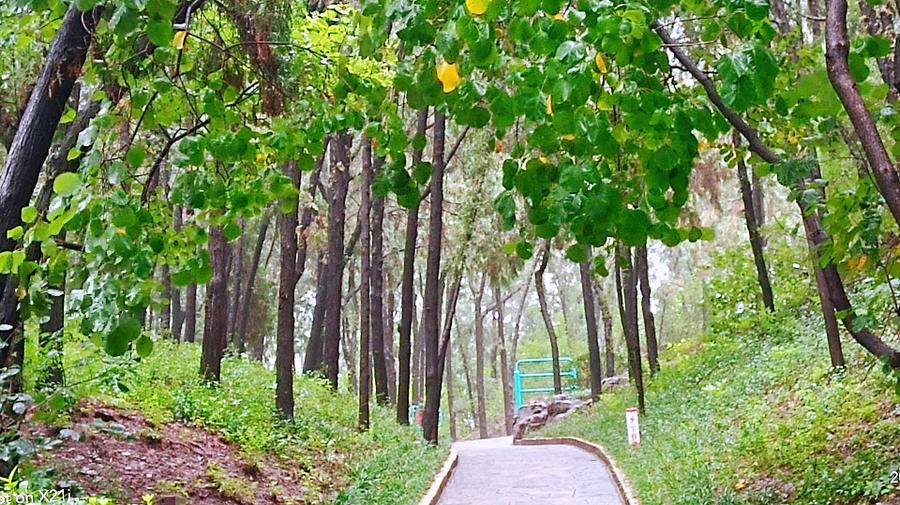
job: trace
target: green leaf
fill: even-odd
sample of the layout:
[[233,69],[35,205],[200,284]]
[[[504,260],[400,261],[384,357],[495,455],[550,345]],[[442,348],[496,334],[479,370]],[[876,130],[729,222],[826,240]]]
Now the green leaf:
[[68,172],[58,175],[53,182],[53,191],[60,196],[69,196],[79,189],[81,182],[80,176],[77,174]]
[[869,77],[869,68],[864,57],[856,53],[850,53],[848,60],[851,77],[857,82],[863,82]]
[[126,161],[131,167],[136,168],[142,164],[146,158],[147,153],[145,148],[139,146],[135,146],[128,150],[126,154]]
[[567,258],[571,261],[579,264],[585,261],[587,257],[587,251],[586,246],[580,244],[576,244],[571,246],[567,249],[566,254]]
[[105,343],[105,349],[107,353],[112,356],[123,356],[127,351],[131,342],[138,338],[141,333],[141,325],[139,321],[133,318],[128,317],[120,320],[116,326],[107,336]]
[[21,209],[21,218],[22,222],[26,224],[30,224],[34,222],[38,216],[38,212],[36,208],[32,206],[28,206]]
[[171,44],[174,34],[171,23],[159,20],[153,20],[149,22],[147,29],[147,35],[149,39],[154,45],[162,47]]
[[152,354],[154,348],[154,344],[151,338],[146,335],[142,335],[135,341],[135,349],[138,355],[142,358],[146,358]]
[[240,237],[241,233],[241,229],[238,225],[233,222],[229,222],[224,228],[223,232],[225,236],[228,241],[232,241]]

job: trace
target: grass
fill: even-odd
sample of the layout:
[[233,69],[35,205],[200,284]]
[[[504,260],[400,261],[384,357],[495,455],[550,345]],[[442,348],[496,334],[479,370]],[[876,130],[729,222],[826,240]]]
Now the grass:
[[[316,378],[298,376],[295,380],[295,420],[288,422],[280,420],[274,406],[275,374],[257,362],[233,357],[224,359],[221,386],[205,385],[198,377],[200,351],[197,345],[157,342],[154,354],[138,363],[130,365],[108,360],[101,366],[96,358],[84,359],[94,351],[92,343],[86,342],[67,352],[71,384],[86,381],[73,392],[76,398],[95,398],[121,408],[138,410],[155,423],[188,422],[218,432],[227,440],[237,445],[250,461],[263,454],[276,456],[292,466],[303,468],[307,487],[313,502],[370,505],[398,505],[417,502],[446,456],[448,447],[433,448],[422,442],[419,429],[395,425],[392,412],[376,407],[373,413],[373,428],[363,434],[356,429],[356,399],[350,393],[333,393],[325,382]],[[98,375],[104,376],[103,380],[89,380]]]
[[845,352],[852,357],[847,371],[832,371],[828,362],[825,338],[813,315],[800,319],[790,313],[773,316],[751,316],[731,327],[736,331],[677,343],[664,352],[662,372],[650,381],[647,391],[647,413],[641,419],[642,441],[640,449],[632,449],[625,440],[624,410],[636,402],[631,388],[604,395],[599,404],[565,422],[547,428],[539,436],[578,436],[607,446],[625,472],[644,505],[681,504],[766,504],[787,502],[810,505],[873,503],[900,490],[890,477],[900,464],[900,417],[892,384],[869,358],[855,351],[855,343],[845,342]]

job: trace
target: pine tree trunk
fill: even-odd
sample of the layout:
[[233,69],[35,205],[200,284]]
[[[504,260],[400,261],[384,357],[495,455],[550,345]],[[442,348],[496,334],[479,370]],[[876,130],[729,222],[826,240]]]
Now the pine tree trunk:
[[[180,342],[182,338],[185,316],[182,304],[181,288],[174,286],[170,292],[170,299],[172,338],[175,342]],[[175,206],[173,212],[174,222],[174,230],[179,234],[183,228],[183,221],[182,208],[179,206]]]
[[195,342],[196,336],[197,308],[197,284],[194,283],[189,285],[186,291],[185,312],[185,323],[183,337],[183,341],[192,343]]
[[365,139],[362,167],[363,175],[361,187],[360,213],[359,217],[361,225],[360,243],[361,247],[360,260],[360,277],[359,310],[360,319],[358,391],[358,425],[360,429],[367,430],[370,425],[370,413],[369,409],[371,380],[370,371],[370,340],[372,324],[370,318],[371,303],[372,299],[370,289],[371,273],[372,244],[370,230],[371,195],[370,190],[372,182],[372,145],[370,139]]
[[651,375],[656,374],[659,370],[658,345],[655,321],[651,305],[651,289],[649,281],[649,269],[646,245],[635,248],[635,267],[640,287],[642,316],[643,318],[648,362]]
[[[294,413],[293,381],[294,369],[294,313],[296,278],[295,270],[296,266],[298,213],[296,202],[287,212],[281,211],[277,217],[280,240],[280,261],[277,318],[276,327],[276,353],[275,358],[276,380],[276,405],[283,419],[293,419]],[[298,190],[300,179],[296,164],[288,163],[283,166],[283,173]]]
[[594,402],[598,401],[601,393],[602,383],[602,368],[600,355],[596,314],[591,267],[592,260],[590,256],[581,263],[579,270],[582,289],[584,312],[585,316],[586,332],[588,342],[591,390],[591,396]]
[[499,347],[500,365],[500,371],[504,410],[504,423],[507,436],[513,434],[513,426],[515,414],[514,409],[514,403],[512,387],[510,377],[511,370],[508,358],[504,329],[504,302],[502,298],[498,279],[494,278],[492,282],[496,309],[497,323],[497,335]]
[[221,226],[211,226],[209,232],[209,253],[213,276],[206,290],[206,307],[201,362],[201,375],[207,382],[219,382],[221,375],[221,362],[226,338],[228,306],[228,245]]
[[562,394],[562,387],[558,341],[549,309],[543,280],[543,276],[548,264],[550,255],[550,245],[549,241],[545,241],[540,266],[535,273],[535,285],[538,296],[540,310],[550,343],[553,375],[554,390],[555,394]]
[[323,337],[323,373],[335,390],[338,386],[340,344],[341,334],[340,330],[342,302],[344,254],[344,233],[346,201],[350,179],[350,162],[348,150],[353,139],[346,132],[333,142],[336,156],[332,164],[332,184],[329,209],[328,246],[326,302]]
[[241,305],[235,331],[238,333],[240,345],[239,352],[243,353],[246,347],[248,326],[250,315],[250,310],[254,295],[255,283],[261,258],[262,251],[266,238],[271,219],[271,215],[268,211],[262,218],[258,237],[254,247],[253,253],[249,267],[249,271],[241,299]]
[[317,267],[316,295],[310,330],[310,334],[305,352],[303,367],[303,373],[321,372],[323,368],[323,346],[324,321],[326,310],[326,296],[328,285],[327,258],[324,254],[320,254]]
[[595,298],[599,307],[603,326],[604,350],[606,363],[605,364],[605,377],[611,377],[615,375],[615,360],[613,338],[613,317],[602,282],[594,282],[595,294]]
[[[371,219],[371,279],[370,283],[371,315],[371,346],[375,385],[375,400],[380,405],[385,405],[389,403],[387,368],[384,349],[384,255],[383,240],[384,198],[375,196],[372,200]],[[381,160],[377,160],[378,165],[382,164]]]
[[643,414],[645,410],[643,379],[640,344],[638,330],[637,285],[637,276],[633,267],[630,247],[619,244],[618,259],[620,266],[623,288],[622,296],[624,317],[622,321],[628,355],[630,374],[631,379],[637,391],[639,411]]
[[[401,312],[399,328],[398,384],[397,395],[397,420],[402,425],[409,425],[409,414],[412,362],[412,341],[411,336],[416,305],[414,283],[416,246],[418,230],[418,218],[419,206],[412,209],[408,209],[406,213],[406,226],[402,276],[401,283]],[[420,122],[420,128],[424,129],[423,125],[427,117],[427,111],[419,114]]]
[[485,286],[486,276],[482,274],[479,287],[476,293],[473,289],[474,304],[475,330],[474,334],[475,344],[475,379],[477,406],[477,421],[479,432],[479,437],[483,439],[488,437],[486,409],[485,379],[484,362],[484,346],[485,332],[483,318],[482,307],[483,295]]
[[436,111],[433,128],[433,154],[432,158],[433,170],[430,181],[431,190],[428,254],[426,265],[426,271],[423,319],[423,336],[425,347],[425,413],[423,423],[424,438],[431,444],[438,444],[438,426],[442,384],[441,367],[439,356],[440,289],[439,282],[443,226],[443,190],[445,162],[445,135],[446,119],[443,113]]

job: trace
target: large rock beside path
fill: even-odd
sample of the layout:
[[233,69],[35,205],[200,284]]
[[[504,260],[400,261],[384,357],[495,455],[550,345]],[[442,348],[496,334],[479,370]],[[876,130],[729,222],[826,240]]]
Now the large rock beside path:
[[567,395],[559,394],[548,399],[534,400],[523,406],[517,413],[513,431],[515,440],[521,439],[529,432],[539,429],[555,421],[567,418],[573,413],[591,404],[591,400],[584,401],[572,398]]

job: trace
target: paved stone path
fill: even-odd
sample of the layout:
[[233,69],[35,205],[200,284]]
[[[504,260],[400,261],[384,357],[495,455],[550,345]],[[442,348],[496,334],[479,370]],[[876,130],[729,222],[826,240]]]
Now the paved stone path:
[[459,454],[459,463],[442,495],[439,505],[624,505],[623,501],[610,475],[606,465],[592,455],[575,447],[563,445],[531,446],[513,446],[511,437],[461,442],[454,445]]

